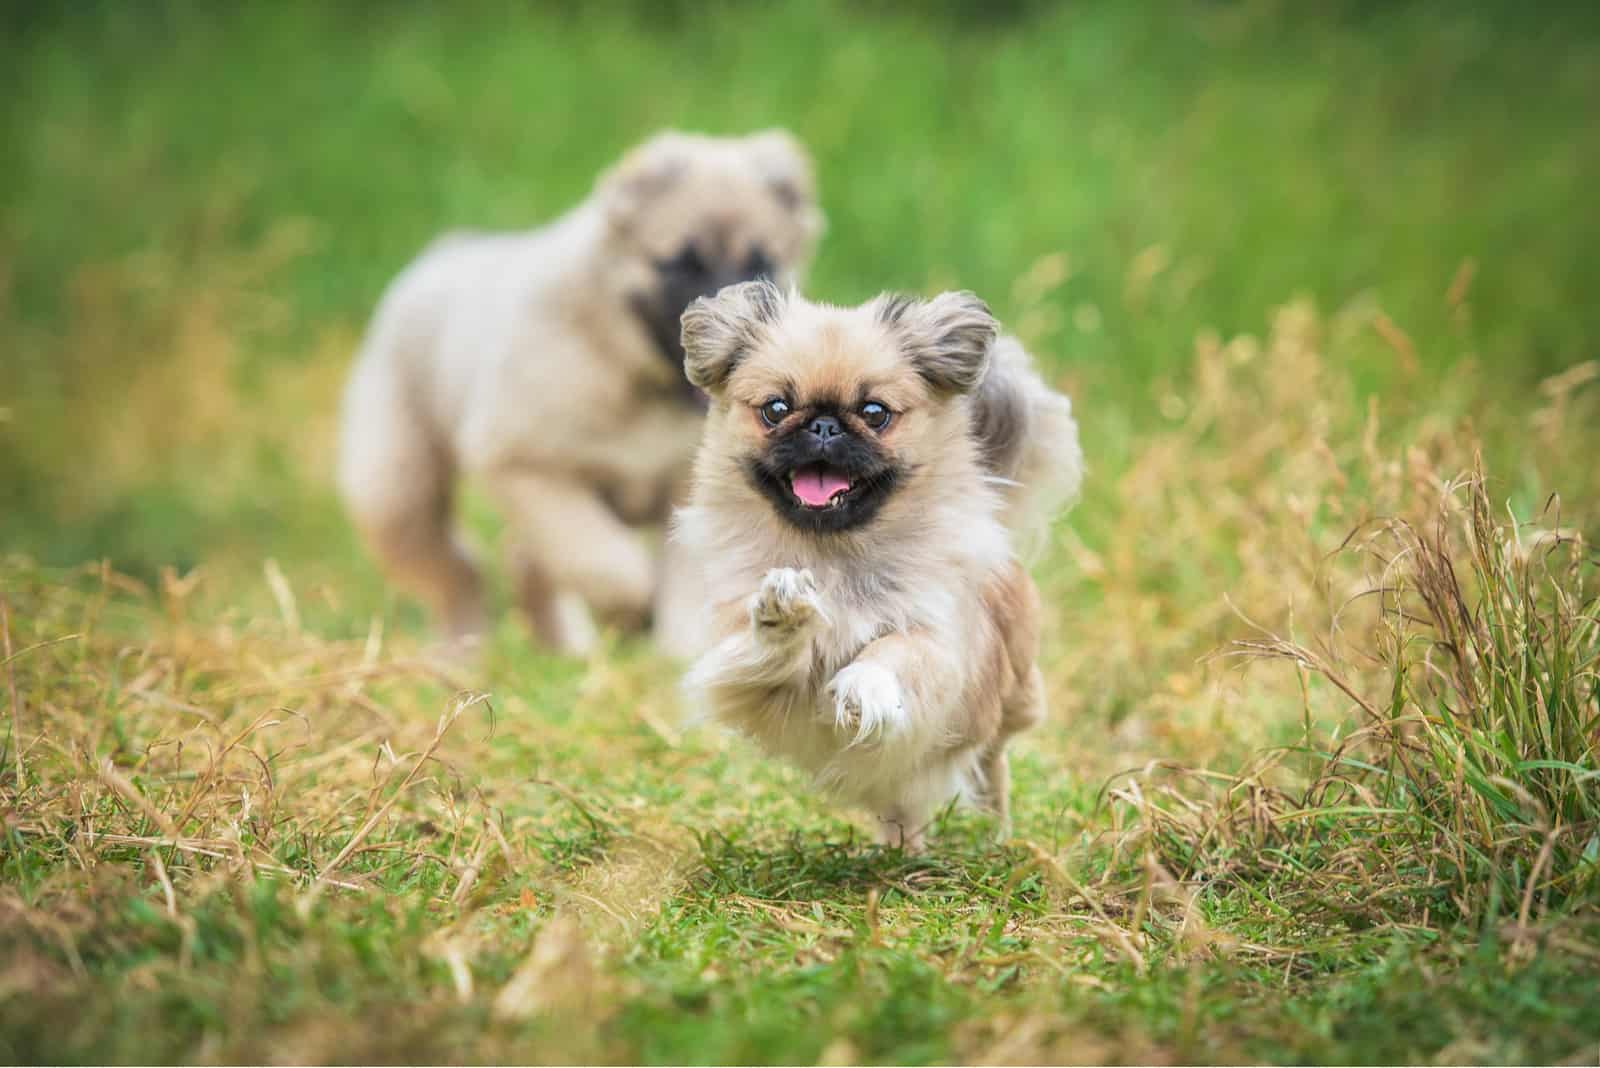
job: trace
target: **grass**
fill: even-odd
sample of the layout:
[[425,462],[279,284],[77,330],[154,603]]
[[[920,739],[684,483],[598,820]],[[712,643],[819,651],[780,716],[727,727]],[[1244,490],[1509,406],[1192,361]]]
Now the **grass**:
[[[1600,221],[1589,208],[1600,43],[1587,13],[1337,5],[1310,16],[1266,4],[1176,5],[1162,12],[1020,3],[992,16],[883,3],[857,11],[784,3],[739,13],[675,5],[567,15],[483,5],[452,10],[84,6],[36,13],[8,43],[7,166],[0,229],[0,594],[5,737],[0,772],[0,1057],[37,1061],[1592,1061],[1600,1038],[1600,780],[1595,569],[1600,321],[1586,270]],[[478,675],[454,678],[425,663],[421,615],[386,592],[346,528],[329,489],[334,405],[353,344],[381,286],[436,229],[531,224],[569,205],[627,144],[666,122],[725,131],[785,123],[815,149],[830,227],[810,288],[831,300],[958,284],[986,295],[1077,401],[1093,473],[1084,500],[1039,561],[1052,718],[1018,753],[1013,840],[992,845],[976,816],[947,814],[926,857],[869,846],[857,816],[815,802],[797,777],[732,740],[678,725],[673,665],[615,634],[584,662],[540,656],[507,616]],[[491,539],[497,520],[469,495],[474,530]]]
[[[1275,882],[1280,904],[1368,924],[1448,921],[1488,928],[1509,920],[1515,939],[1531,936],[1530,921],[1567,902],[1591,903],[1600,871],[1600,622],[1592,587],[1597,561],[1581,540],[1557,528],[1526,538],[1516,524],[1495,521],[1481,471],[1446,488],[1432,530],[1392,519],[1367,532],[1360,550],[1374,563],[1374,582],[1355,597],[1376,599],[1376,621],[1361,626],[1345,603],[1316,649],[1270,633],[1236,642],[1239,655],[1287,661],[1356,702],[1361,724],[1341,737],[1316,736],[1308,713],[1303,744],[1271,753],[1247,775],[1223,778],[1223,795],[1202,807],[1163,787],[1178,805],[1138,804],[1155,848],[1182,877]],[[1267,776],[1291,753],[1309,758],[1310,781],[1282,791]],[[1354,623],[1372,637],[1352,644],[1342,631]]]

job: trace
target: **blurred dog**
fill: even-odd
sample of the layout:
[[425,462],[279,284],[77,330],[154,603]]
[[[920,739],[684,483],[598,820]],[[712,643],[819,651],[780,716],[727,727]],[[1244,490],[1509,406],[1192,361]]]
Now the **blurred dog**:
[[448,235],[431,246],[391,284],[369,329],[343,399],[339,482],[349,513],[392,578],[425,600],[451,639],[471,639],[487,625],[481,572],[451,523],[453,485],[460,474],[478,478],[506,514],[516,592],[539,639],[560,650],[580,651],[593,635],[590,612],[627,626],[647,619],[658,584],[658,562],[632,527],[660,520],[684,485],[703,419],[704,398],[684,382],[679,322],[684,306],[733,282],[763,277],[787,281],[809,261],[822,227],[809,157],[788,133],[769,130],[739,139],[664,132],[629,153],[576,209],[549,225],[526,233]]
[[948,293],[924,302],[886,296],[853,310],[814,304],[757,281],[693,303],[682,318],[687,375],[713,399],[688,505],[677,517],[674,536],[685,549],[711,614],[715,642],[685,679],[711,716],[813,773],[821,786],[875,811],[885,840],[914,849],[935,810],[955,798],[978,802],[1008,826],[1007,739],[1044,717],[1045,697],[1037,657],[1037,591],[1013,551],[1013,535],[1059,509],[1077,491],[1083,464],[1070,402],[1041,381],[1021,345],[999,332],[985,304],[969,293]]

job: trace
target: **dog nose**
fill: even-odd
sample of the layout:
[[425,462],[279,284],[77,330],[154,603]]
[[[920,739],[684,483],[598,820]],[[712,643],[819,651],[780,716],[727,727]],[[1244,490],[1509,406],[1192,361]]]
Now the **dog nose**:
[[808,426],[809,433],[822,441],[826,442],[842,433],[842,427],[836,418],[828,416],[820,416],[813,419]]

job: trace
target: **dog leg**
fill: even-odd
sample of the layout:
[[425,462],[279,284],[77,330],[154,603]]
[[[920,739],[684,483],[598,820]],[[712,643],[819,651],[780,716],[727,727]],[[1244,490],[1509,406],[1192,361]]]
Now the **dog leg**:
[[[852,746],[871,746],[883,753],[887,764],[898,767],[917,766],[949,758],[950,752],[965,745],[984,745],[978,768],[986,782],[978,801],[1004,821],[1007,780],[1003,738],[999,737],[1000,701],[999,695],[974,695],[965,669],[966,659],[947,655],[948,643],[915,631],[888,634],[866,645],[851,663],[840,669],[828,685],[833,723]],[[879,812],[880,840],[910,849],[920,846],[927,798],[902,796],[897,804]]]
[[444,451],[422,433],[381,369],[368,372],[352,386],[345,415],[340,460],[340,488],[353,522],[389,577],[425,602],[434,619],[453,643],[466,644],[482,634],[487,624],[485,598],[479,570],[463,540],[453,528],[451,501],[452,468]]
[[515,545],[511,557],[518,572],[514,579],[523,607],[538,637],[563,652],[582,653],[592,639],[592,629],[584,626],[573,602],[574,596],[597,615],[626,628],[638,628],[648,620],[656,582],[656,565],[637,534],[627,527],[592,488],[565,479],[530,471],[501,471],[489,476],[489,488],[504,507]]
[[488,625],[482,579],[474,558],[459,535],[451,530],[448,509],[440,503],[406,515],[393,515],[376,522],[364,517],[356,517],[367,543],[392,579],[424,602],[451,645],[465,648],[480,640]]
[[826,688],[834,703],[830,711],[837,728],[852,735],[851,745],[873,743],[911,749],[920,754],[967,740],[977,742],[993,734],[992,723],[981,722],[987,709],[969,710],[964,658],[950,656],[946,644],[931,636],[915,632],[894,632],[868,643],[851,663],[840,669]]
[[1010,838],[1009,792],[1010,784],[1009,765],[1004,739],[997,739],[984,749],[979,759],[979,772],[982,777],[981,807],[995,818],[994,836],[997,841],[1003,842]]
[[994,815],[996,822],[995,835],[1002,842],[1010,837],[1011,825],[1009,810],[1010,775],[1006,746],[1012,735],[1035,726],[1044,720],[1046,713],[1045,687],[1040,669],[1034,664],[1023,685],[1004,701],[1001,708],[1000,735],[985,748],[980,758],[979,769],[983,779],[982,807]]
[[537,640],[548,648],[577,655],[591,649],[597,637],[595,623],[587,607],[576,593],[556,589],[541,560],[529,555],[522,541],[514,536],[508,539],[507,568],[514,588],[513,594]]
[[759,590],[744,603],[745,621],[701,658],[690,671],[685,682],[687,689],[704,694],[716,710],[725,715],[756,714],[770,702],[776,689],[790,685],[809,668],[812,637],[828,620],[810,571],[781,568],[768,571]]

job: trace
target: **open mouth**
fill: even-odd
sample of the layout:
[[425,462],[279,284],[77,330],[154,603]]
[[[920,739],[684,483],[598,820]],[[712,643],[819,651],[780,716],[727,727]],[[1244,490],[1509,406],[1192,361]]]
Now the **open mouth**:
[[778,516],[796,528],[810,533],[823,534],[852,530],[870,523],[899,485],[901,472],[893,465],[867,463],[848,465],[827,462],[814,457],[780,456],[752,459],[746,471],[752,485],[770,500]]
[[804,508],[819,510],[839,507],[853,488],[852,480],[841,470],[825,463],[815,463],[796,468],[789,475],[790,490]]

